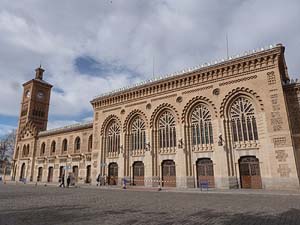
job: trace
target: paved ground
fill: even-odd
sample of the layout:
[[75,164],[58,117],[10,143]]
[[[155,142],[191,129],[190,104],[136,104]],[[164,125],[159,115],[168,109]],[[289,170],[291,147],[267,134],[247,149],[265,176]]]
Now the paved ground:
[[29,225],[74,225],[81,224],[88,225],[93,224],[102,225],[107,224],[138,225],[145,224],[149,225],[154,224],[167,225],[176,224],[181,225],[185,224],[246,225],[300,225],[300,195],[296,193],[288,194],[272,192],[259,192],[259,194],[252,194],[252,192],[206,193],[186,192],[166,192],[111,189],[83,188],[73,188],[65,189],[52,186],[43,186],[0,184],[0,225],[12,225],[16,224]]

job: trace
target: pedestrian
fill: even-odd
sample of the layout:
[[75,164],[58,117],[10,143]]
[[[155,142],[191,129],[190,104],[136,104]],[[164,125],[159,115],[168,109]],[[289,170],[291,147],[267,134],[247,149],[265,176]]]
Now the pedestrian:
[[96,180],[97,182],[97,186],[100,186],[101,184],[101,177],[100,172]]
[[60,187],[66,188],[65,187],[65,175],[63,174],[61,178],[61,182],[59,186]]
[[70,174],[69,176],[68,174],[67,181],[67,188],[69,188],[71,180]]

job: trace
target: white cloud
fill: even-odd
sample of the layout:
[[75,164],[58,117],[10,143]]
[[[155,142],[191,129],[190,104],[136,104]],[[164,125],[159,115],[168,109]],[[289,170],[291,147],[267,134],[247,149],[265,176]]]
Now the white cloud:
[[[18,115],[22,91],[21,83],[33,78],[35,69],[41,61],[43,66],[46,70],[45,79],[64,92],[52,92],[50,114],[60,116],[85,116],[84,112],[93,111],[89,102],[95,95],[127,85],[131,82],[150,78],[152,74],[152,59],[155,58],[155,73],[160,74],[173,72],[191,66],[224,57],[226,53],[225,35],[229,34],[229,45],[231,54],[243,52],[247,50],[281,41],[286,47],[287,63],[290,69],[291,74],[299,75],[300,66],[298,62],[300,46],[300,21],[298,17],[300,13],[300,1],[292,0],[287,4],[283,1],[253,1],[231,0],[224,3],[216,0],[208,1],[189,0],[185,1],[179,0],[135,0],[129,1],[115,0],[111,2],[106,0],[82,1],[71,0],[63,1],[56,0],[46,1],[29,0],[21,1],[1,0],[0,19],[0,69],[0,80],[1,84],[0,97],[0,109],[0,115]],[[97,77],[79,73],[74,64],[75,58],[86,55],[98,61],[103,61],[118,66],[124,66],[142,75],[134,78],[126,71],[118,73],[113,72],[104,77]],[[49,127],[60,124],[56,121],[50,121]]]

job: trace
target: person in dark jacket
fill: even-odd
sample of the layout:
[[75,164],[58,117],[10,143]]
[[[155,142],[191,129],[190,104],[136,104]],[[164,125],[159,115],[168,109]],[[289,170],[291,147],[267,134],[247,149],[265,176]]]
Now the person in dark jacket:
[[67,180],[67,187],[71,186],[70,185],[71,179],[70,175],[68,175]]
[[59,186],[60,187],[64,187],[65,189],[65,175],[63,174],[61,178],[61,182]]

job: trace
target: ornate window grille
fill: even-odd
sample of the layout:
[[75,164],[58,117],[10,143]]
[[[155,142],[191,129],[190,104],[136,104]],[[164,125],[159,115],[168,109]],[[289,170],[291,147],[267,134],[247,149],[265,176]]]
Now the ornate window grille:
[[175,148],[176,146],[176,124],[174,116],[168,111],[165,111],[160,117],[158,121],[158,131],[159,147],[162,148]]
[[193,146],[198,145],[208,145],[213,144],[213,132],[211,119],[211,115],[209,110],[205,105],[201,104],[198,104],[193,110],[191,114],[191,124],[192,144]]
[[111,123],[107,130],[107,135],[106,148],[109,154],[110,153],[117,153],[119,152],[120,144],[120,128],[116,122],[115,121]]
[[253,141],[258,140],[258,136],[256,120],[255,113],[255,108],[252,102],[248,99],[244,97],[238,97],[233,103],[230,109],[231,125],[233,137],[233,141],[236,142],[240,142]]
[[132,122],[130,132],[131,150],[135,151],[136,150],[144,150],[146,141],[145,123],[143,119],[139,117],[136,117]]

